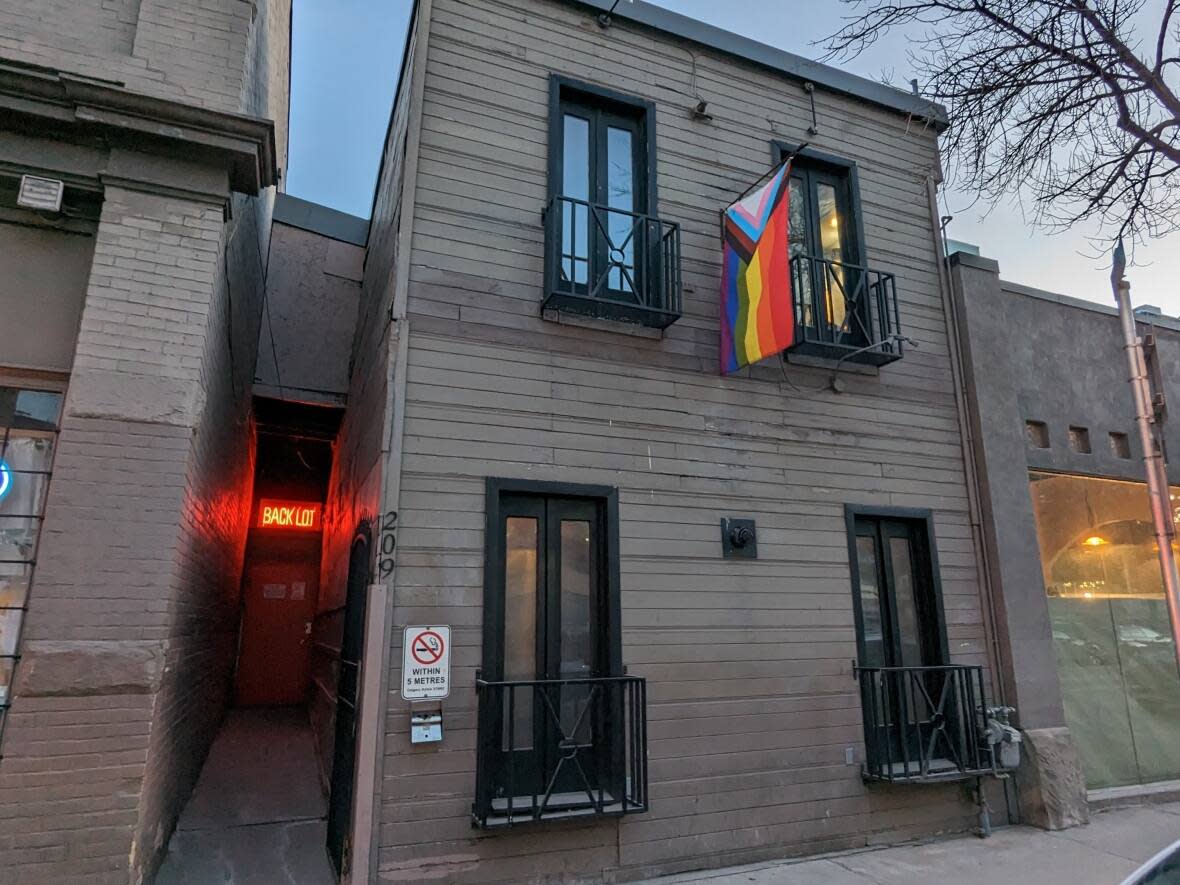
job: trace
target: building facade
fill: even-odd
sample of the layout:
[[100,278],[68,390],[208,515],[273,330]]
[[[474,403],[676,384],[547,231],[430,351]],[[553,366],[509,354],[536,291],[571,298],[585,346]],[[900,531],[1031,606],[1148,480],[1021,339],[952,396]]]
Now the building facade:
[[251,397],[274,196],[286,153],[290,3],[284,2],[141,0],[54,4],[17,0],[0,8],[0,397],[0,454],[7,487],[0,496],[0,712],[3,726],[0,798],[0,877],[19,882],[139,882],[151,879],[228,702],[235,657],[240,582],[254,467]]
[[[1088,805],[1149,791],[1180,777],[1180,685],[1160,572],[1121,328],[1115,309],[1004,282],[994,261],[958,252],[950,259],[969,384],[973,437],[984,493],[982,500],[992,579],[1002,601],[999,618],[1003,666],[1035,764],[1045,760],[1058,772],[1053,791],[1057,824],[1085,821]],[[1176,359],[1180,322],[1149,310],[1139,312],[1138,334],[1154,341],[1164,397],[1174,399],[1180,380]],[[1177,451],[1176,428],[1165,425],[1167,451]],[[1173,464],[1168,471],[1173,485],[1180,477]]]
[[[368,860],[371,881],[601,881],[872,844],[977,826],[977,784],[994,766],[972,737],[978,706],[1005,700],[996,673],[955,330],[935,207],[941,108],[638,2],[619,6],[538,0],[422,0],[415,9],[375,198],[349,396],[325,511],[325,561],[343,569],[359,548],[371,565],[356,781],[374,787],[358,804],[351,848],[354,877]],[[718,358],[721,212],[789,152],[796,343],[783,357],[722,378]],[[439,701],[412,698],[440,640],[450,645],[450,694]],[[1013,798],[990,780],[996,818],[1017,814]]]
[[[1115,321],[1101,310],[1001,282],[994,262],[960,252],[946,259],[937,204],[942,107],[642,3],[560,0],[416,0],[369,223],[277,192],[285,160],[289,3],[137,1],[61,7],[9,2],[0,20],[0,574],[0,867],[27,882],[184,882],[186,873],[232,882],[239,859],[264,868],[291,845],[312,846],[320,882],[601,882],[926,837],[1018,820],[1056,828],[1085,820],[1089,804],[1176,777],[1177,702]],[[722,212],[785,161],[792,342],[779,359],[721,373]],[[299,788],[252,818],[254,771],[233,769],[233,745],[252,742],[255,761]],[[30,209],[30,191],[61,183],[61,209]],[[1019,768],[999,726],[1009,714],[1024,734]],[[1176,324],[1160,318],[1154,328],[1166,358]],[[254,828],[245,841],[207,822]]]

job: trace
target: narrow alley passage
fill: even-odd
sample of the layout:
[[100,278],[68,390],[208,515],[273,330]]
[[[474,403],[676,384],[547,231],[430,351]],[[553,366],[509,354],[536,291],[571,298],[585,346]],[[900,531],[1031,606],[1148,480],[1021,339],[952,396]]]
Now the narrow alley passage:
[[259,707],[230,710],[212,747],[193,794],[181,815],[156,885],[334,885],[335,881],[325,848],[327,804],[318,779],[312,732],[303,707]]

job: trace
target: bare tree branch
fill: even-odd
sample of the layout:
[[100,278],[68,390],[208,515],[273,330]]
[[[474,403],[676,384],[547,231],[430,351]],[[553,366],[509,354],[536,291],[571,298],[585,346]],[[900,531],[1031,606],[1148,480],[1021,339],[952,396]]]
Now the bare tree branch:
[[1180,60],[1179,0],[1164,0],[1157,21],[1143,29],[1144,0],[841,0],[855,11],[826,42],[828,59],[854,57],[893,29],[904,28],[915,46],[910,57],[928,98],[947,104],[952,123],[945,139],[952,182],[992,204],[1005,195],[1030,198],[1035,222],[1053,228],[1094,220],[1107,232],[1140,241],[1180,229],[1180,96],[1171,79]]

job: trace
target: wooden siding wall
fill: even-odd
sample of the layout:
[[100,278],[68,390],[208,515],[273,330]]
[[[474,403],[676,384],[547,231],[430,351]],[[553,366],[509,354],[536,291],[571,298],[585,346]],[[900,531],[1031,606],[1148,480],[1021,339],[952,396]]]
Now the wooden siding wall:
[[[588,12],[551,0],[435,0],[430,24],[408,306],[411,324],[399,541],[379,863],[383,881],[512,881],[617,877],[843,847],[971,826],[974,810],[957,788],[866,788],[861,780],[862,720],[851,664],[856,653],[843,506],[847,503],[933,508],[952,658],[957,663],[986,663],[984,633],[944,314],[925,187],[938,165],[934,132],[918,121],[818,90],[819,129],[812,147],[858,161],[869,265],[897,274],[903,328],[919,345],[877,377],[850,373],[844,395],[823,390],[828,372],[770,364],[724,379],[717,368],[718,210],[770,166],[772,141],[803,142],[811,113],[799,82],[624,22],[602,31]],[[648,680],[652,812],[616,821],[491,833],[473,831],[475,669],[480,665],[484,488],[487,475],[608,484],[620,488],[624,663]],[[657,107],[659,214],[683,225],[685,316],[660,340],[549,323],[540,318],[550,73],[564,74],[653,101]],[[444,623],[454,626],[453,686],[441,745],[410,746],[408,705],[398,697],[401,624]],[[758,560],[722,560],[718,523],[726,515],[757,518]],[[689,119],[697,93],[710,101],[711,125]]]

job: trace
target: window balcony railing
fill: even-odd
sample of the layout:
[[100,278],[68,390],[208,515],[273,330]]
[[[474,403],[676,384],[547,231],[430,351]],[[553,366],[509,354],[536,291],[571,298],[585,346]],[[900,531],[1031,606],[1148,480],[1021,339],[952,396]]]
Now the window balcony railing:
[[646,683],[641,677],[618,677],[520,681],[478,681],[478,753],[473,821],[480,828],[493,828],[544,820],[623,815],[648,810]]
[[864,779],[894,782],[923,782],[965,780],[1001,773],[992,748],[985,735],[987,707],[981,666],[945,666],[919,667],[857,667],[866,735],[866,759],[863,769]]
[[554,196],[544,213],[546,239],[544,312],[549,310],[632,323],[663,329],[681,317],[682,306],[680,225],[650,216],[594,204],[567,196]]
[[819,358],[881,366],[901,358],[903,354],[894,275],[817,256],[797,255],[789,260],[795,311],[795,342],[788,351]]

